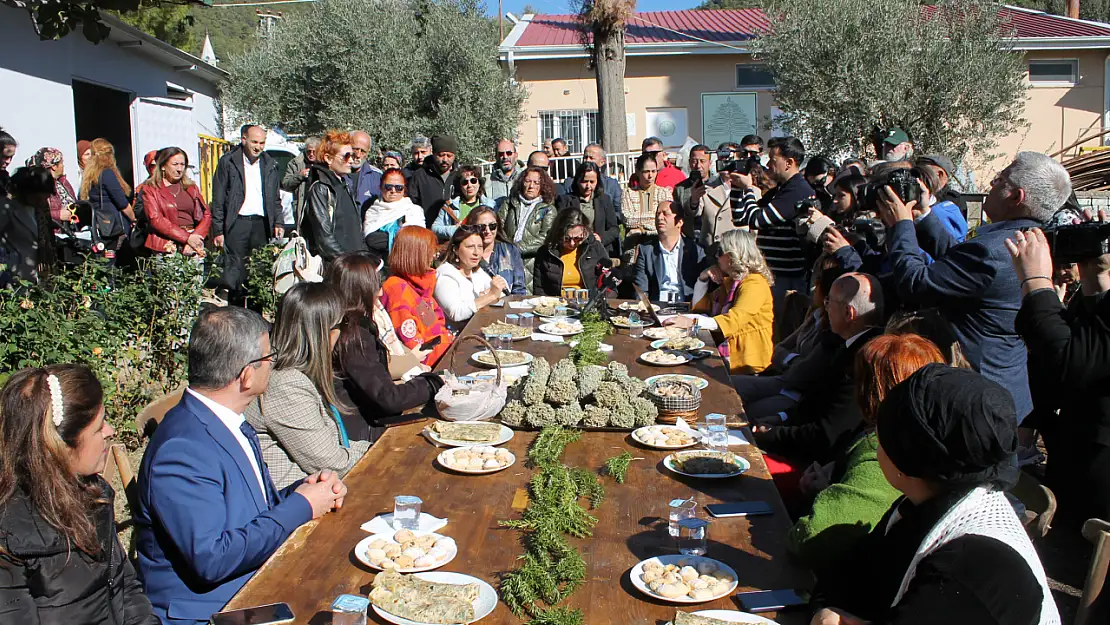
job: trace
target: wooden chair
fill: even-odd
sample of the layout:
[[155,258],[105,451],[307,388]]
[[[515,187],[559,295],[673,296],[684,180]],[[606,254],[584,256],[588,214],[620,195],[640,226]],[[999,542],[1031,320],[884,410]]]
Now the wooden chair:
[[1031,538],[1036,539],[1044,538],[1049,530],[1056,511],[1056,500],[1052,491],[1042,484],[1033,476],[1026,472],[1022,471],[1016,486],[1011,490],[1011,494],[1019,499],[1026,508],[1026,515],[1022,520]]
[[1105,623],[1110,615],[1110,600],[1103,596],[1110,567],[1110,522],[1098,518],[1086,520],[1082,528],[1082,535],[1095,545],[1076,617],[1073,625],[1093,625],[1097,623]]
[[184,385],[179,388],[148,404],[139,414],[136,418],[136,430],[141,438],[150,438],[167,412],[179,403],[186,387]]

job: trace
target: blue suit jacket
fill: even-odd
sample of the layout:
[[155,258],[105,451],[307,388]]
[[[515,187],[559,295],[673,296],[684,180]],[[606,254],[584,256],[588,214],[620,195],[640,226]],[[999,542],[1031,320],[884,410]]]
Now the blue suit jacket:
[[364,163],[360,171],[357,190],[352,184],[353,179],[350,175],[343,177],[354,198],[356,206],[360,209],[360,220],[368,205],[373,199],[381,195],[380,185],[382,176],[382,173],[368,163]]
[[[663,253],[657,236],[653,236],[646,242],[639,245],[639,251],[633,278],[634,284],[648,295],[650,300],[658,301],[660,297],[659,278],[656,272],[656,266],[657,258]],[[696,244],[696,240],[692,237],[683,237],[682,242],[683,248],[679,268],[679,272],[683,280],[692,293],[701,272],[707,265],[704,250]]]
[[[920,308],[937,307],[951,323],[967,359],[982,375],[1009,390],[1013,398],[1019,423],[1032,409],[1027,370],[1027,348],[1015,330],[1015,321],[1022,302],[1021,288],[1004,243],[1017,230],[1042,225],[1032,220],[1023,219],[994,223],[979,227],[972,238],[958,244],[935,213],[931,213],[915,227],[912,221],[899,221],[890,231],[888,237],[893,279],[903,300],[907,303]],[[927,266],[923,251],[936,260]]]
[[146,450],[138,477],[138,508],[135,512],[138,571],[156,615],[166,624],[206,623],[212,613],[219,611],[293,531],[313,517],[310,505],[302,495],[292,493],[299,481],[278,494],[277,500],[267,504],[247,456],[227,427],[199,400],[186,391],[178,405],[166,414]]

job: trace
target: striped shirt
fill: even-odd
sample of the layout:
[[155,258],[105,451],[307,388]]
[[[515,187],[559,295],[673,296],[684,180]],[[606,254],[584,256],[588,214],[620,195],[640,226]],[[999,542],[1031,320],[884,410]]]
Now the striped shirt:
[[730,201],[733,212],[733,224],[739,227],[746,226],[757,232],[757,245],[764,256],[769,267],[776,276],[791,277],[800,277],[806,274],[806,258],[801,236],[797,233],[795,225],[795,205],[802,200],[814,197],[814,191],[799,172],[784,184],[772,190],[757,202],[753,191],[733,188],[730,193]]

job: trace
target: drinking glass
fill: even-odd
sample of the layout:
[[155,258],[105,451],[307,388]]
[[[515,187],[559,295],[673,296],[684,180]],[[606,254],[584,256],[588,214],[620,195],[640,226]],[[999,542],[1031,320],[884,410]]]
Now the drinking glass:
[[513,337],[511,333],[504,333],[500,335],[500,341],[501,347],[498,349],[505,350],[512,350],[512,345]]
[[709,522],[704,519],[690,517],[679,521],[679,532],[678,543],[680,553],[684,555],[702,556],[707,552],[708,540],[708,530]]
[[628,314],[629,326],[629,336],[632,338],[640,338],[643,334],[643,328],[639,314],[633,311]]
[[506,317],[506,324],[514,326],[520,326],[520,315],[516,314],[508,314]]
[[579,310],[585,307],[585,306],[589,301],[589,293],[588,289],[578,289],[575,291],[576,299],[576,304]]
[[527,312],[520,315],[520,325],[530,331],[532,331],[534,327],[534,316],[531,312]]
[[708,450],[726,452],[728,451],[728,439],[727,420],[726,415],[719,413],[711,413],[706,415],[706,433],[705,444]]
[[395,496],[394,521],[394,529],[401,529],[417,530],[419,527],[419,520],[421,512],[422,501],[419,497],[413,496]]
[[555,309],[556,320],[565,321],[569,317],[571,313],[571,309],[566,306],[557,306]]
[[669,514],[669,535],[674,538],[678,538],[680,534],[679,523],[683,520],[689,518],[694,518],[696,515],[697,504],[692,497],[691,499],[676,499],[671,501],[669,505],[670,509]]

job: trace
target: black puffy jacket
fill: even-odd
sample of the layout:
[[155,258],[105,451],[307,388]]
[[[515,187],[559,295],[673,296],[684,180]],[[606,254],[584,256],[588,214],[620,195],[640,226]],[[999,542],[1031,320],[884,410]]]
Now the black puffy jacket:
[[9,501],[0,507],[0,622],[27,625],[159,625],[159,619],[154,616],[133,568],[116,536],[112,489],[98,477],[107,502],[96,508],[95,518],[101,553],[92,557],[68,545],[66,540],[37,513],[28,495],[18,490]]
[[[559,249],[550,244],[545,244],[537,254],[533,273],[533,291],[534,295],[560,296],[562,291],[563,265]],[[592,235],[578,247],[577,265],[584,285],[592,296],[597,292],[597,266],[600,261],[608,258],[605,247]]]
[[311,251],[329,262],[343,253],[366,251],[366,245],[363,237],[360,211],[346,183],[326,167],[314,162],[310,176],[313,181],[308,188],[302,229]]

